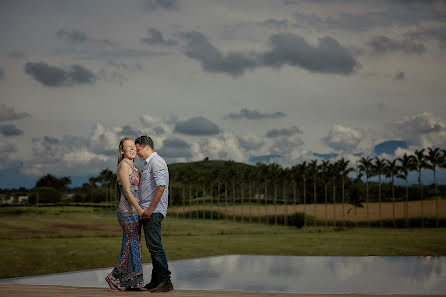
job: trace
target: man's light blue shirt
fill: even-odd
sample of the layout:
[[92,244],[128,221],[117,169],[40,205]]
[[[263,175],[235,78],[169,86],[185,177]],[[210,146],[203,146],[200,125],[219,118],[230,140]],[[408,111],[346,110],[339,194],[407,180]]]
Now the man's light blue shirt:
[[168,168],[165,160],[155,152],[153,152],[145,161],[143,170],[141,178],[139,185],[140,199],[140,204],[143,209],[147,209],[150,205],[154,197],[157,186],[165,186],[163,194],[161,198],[153,212],[154,213],[158,212],[166,216],[168,204],[169,175]]

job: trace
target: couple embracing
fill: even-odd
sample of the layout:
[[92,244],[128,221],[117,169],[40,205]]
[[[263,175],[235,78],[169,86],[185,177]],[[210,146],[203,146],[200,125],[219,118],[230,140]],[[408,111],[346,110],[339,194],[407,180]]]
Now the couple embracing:
[[[118,153],[117,180],[117,192],[119,201],[117,213],[118,220],[123,232],[121,255],[117,264],[105,279],[112,290],[120,290],[124,288],[128,290],[139,290],[144,291],[148,290],[153,293],[173,290],[167,259],[161,240],[161,224],[166,214],[168,203],[169,172],[165,161],[154,150],[153,140],[148,136],[141,136],[134,141],[130,138],[124,138],[120,141]],[[151,255],[153,269],[150,282],[143,287],[143,275],[141,253],[141,228],[143,228],[147,247]],[[144,163],[144,167],[142,172],[132,163],[137,154]]]

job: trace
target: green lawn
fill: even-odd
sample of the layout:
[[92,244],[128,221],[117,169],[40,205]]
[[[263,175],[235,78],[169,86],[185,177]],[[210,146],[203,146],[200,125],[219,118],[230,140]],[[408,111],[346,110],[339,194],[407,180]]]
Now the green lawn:
[[[203,220],[185,220],[168,217],[163,224],[163,241],[169,260],[227,254],[303,255],[357,256],[376,255],[394,256],[425,255],[446,255],[446,229],[400,229],[358,228],[340,230],[312,227],[304,230],[290,227]],[[35,208],[0,208],[1,223],[0,232],[0,278],[70,271],[114,266],[119,258],[122,233],[113,212],[105,213],[92,208],[78,207],[54,207],[34,209]],[[150,262],[150,257],[143,240],[143,262]]]

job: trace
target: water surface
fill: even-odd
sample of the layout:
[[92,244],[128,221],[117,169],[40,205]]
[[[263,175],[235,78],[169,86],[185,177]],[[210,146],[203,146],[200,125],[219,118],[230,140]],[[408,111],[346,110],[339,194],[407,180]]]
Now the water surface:
[[[446,257],[339,257],[283,256],[231,255],[173,261],[169,261],[169,267],[172,273],[172,280],[176,289],[187,290],[228,290],[274,292],[321,293],[416,294],[446,294]],[[93,270],[0,280],[3,282],[42,285],[58,285],[88,287],[107,287],[104,278],[113,268],[105,268]],[[150,281],[151,264],[143,264],[145,282]]]

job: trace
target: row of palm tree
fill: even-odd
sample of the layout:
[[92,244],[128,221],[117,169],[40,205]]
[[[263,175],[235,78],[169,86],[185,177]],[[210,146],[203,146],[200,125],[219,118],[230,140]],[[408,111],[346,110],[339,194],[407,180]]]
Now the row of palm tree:
[[[247,184],[249,198],[253,197],[253,188],[256,193],[261,193],[260,186],[264,187],[263,192],[266,201],[269,185],[272,185],[273,202],[276,206],[279,185],[283,185],[282,193],[284,197],[288,185],[292,184],[294,205],[296,203],[297,189],[299,185],[303,188],[302,195],[305,213],[307,203],[307,186],[309,180],[313,182],[312,202],[316,214],[317,192],[317,183],[324,185],[326,212],[328,212],[328,187],[331,186],[332,198],[331,203],[336,204],[337,185],[341,187],[342,216],[345,216],[345,183],[352,183],[352,173],[356,172],[355,182],[362,183],[364,176],[366,189],[365,198],[367,220],[369,216],[368,204],[369,200],[369,184],[371,178],[378,177],[378,190],[379,218],[381,222],[381,211],[382,195],[381,191],[382,177],[389,177],[392,188],[393,218],[395,222],[395,178],[404,179],[406,188],[404,212],[407,224],[408,218],[408,177],[410,172],[414,171],[418,172],[418,184],[420,196],[422,203],[422,223],[424,219],[424,201],[422,177],[422,171],[428,169],[433,171],[436,201],[436,221],[438,226],[438,187],[436,174],[437,168],[446,168],[446,151],[439,148],[429,148],[415,151],[413,155],[404,154],[402,157],[391,160],[367,157],[361,158],[356,164],[356,168],[350,165],[350,161],[343,159],[335,161],[323,161],[313,160],[309,162],[305,161],[290,168],[283,168],[278,163],[267,164],[259,163],[254,166],[246,165],[242,166],[232,161],[226,162],[224,167],[207,170],[198,170],[191,166],[184,166],[179,170],[171,171],[172,180],[182,185],[183,206],[185,202],[186,186],[194,183],[198,192],[198,185],[202,185],[202,192],[208,187],[212,195],[216,184],[217,192],[221,194],[220,190],[224,188],[224,201],[226,206],[230,197],[234,203],[236,188],[240,186],[240,192],[242,199],[246,196],[244,192]],[[334,212],[334,224],[336,224],[336,213]]]
[[[377,157],[374,159],[367,157],[360,159],[357,168],[360,174],[365,174],[366,178],[366,201],[368,204],[368,189],[369,177],[378,176],[379,191],[379,217],[381,220],[381,176],[384,175],[391,180],[392,190],[393,212],[393,220],[395,217],[395,196],[394,187],[395,177],[405,180],[406,195],[404,212],[407,225],[408,215],[408,177],[410,172],[415,171],[418,173],[418,182],[421,204],[421,217],[422,227],[424,227],[424,200],[422,176],[422,170],[426,169],[433,170],[436,202],[436,223],[438,227],[438,185],[436,175],[436,171],[438,167],[442,168],[446,168],[446,150],[440,150],[440,148],[428,148],[426,154],[426,149],[415,150],[413,156],[406,153],[401,157],[393,160],[384,160]],[[367,209],[367,217],[368,215],[368,207]]]

